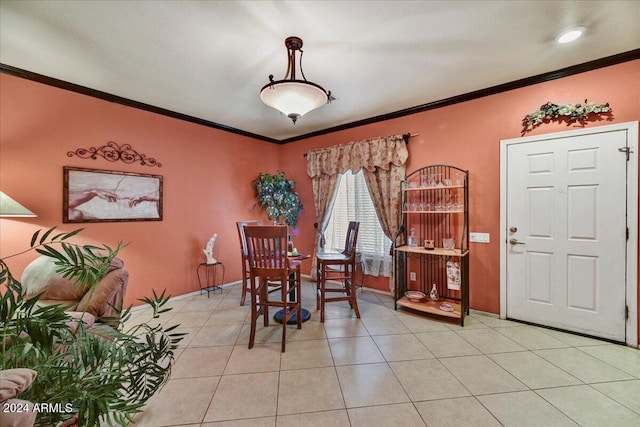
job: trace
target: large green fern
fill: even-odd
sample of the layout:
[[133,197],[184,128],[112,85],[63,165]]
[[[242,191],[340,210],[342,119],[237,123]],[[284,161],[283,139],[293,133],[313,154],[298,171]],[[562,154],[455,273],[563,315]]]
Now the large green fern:
[[[115,328],[100,328],[101,333],[96,333],[94,328],[84,329],[82,322],[74,333],[66,325],[69,318],[64,306],[38,306],[40,295],[30,298],[24,298],[21,284],[11,273],[5,261],[6,257],[0,260],[0,331],[2,335],[0,363],[3,369],[27,367],[36,370],[38,374],[31,386],[19,396],[33,402],[59,404],[72,411],[43,411],[38,414],[37,425],[53,425],[76,415],[80,426],[99,426],[101,422],[111,425],[127,425],[150,398],[169,380],[174,359],[174,351],[184,334],[175,332],[178,325],[164,327],[159,324],[142,323],[128,328],[127,323],[131,315],[131,307],[121,312]],[[54,234],[55,227],[43,232],[39,231],[33,234],[29,249],[11,256],[19,255],[32,250],[54,259],[60,274],[92,293],[99,280],[106,274],[113,259],[124,246],[120,242],[115,249],[108,246],[77,245],[68,241],[83,229],[65,233]],[[153,296],[141,300],[152,309],[151,321],[170,309],[166,305],[170,296],[153,292]]]

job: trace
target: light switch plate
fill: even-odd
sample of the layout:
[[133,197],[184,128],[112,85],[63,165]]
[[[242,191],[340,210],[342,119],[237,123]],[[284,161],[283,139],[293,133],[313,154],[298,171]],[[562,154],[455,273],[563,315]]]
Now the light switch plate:
[[471,232],[470,235],[470,242],[483,243],[490,243],[490,235],[489,233],[485,233]]
[[410,272],[410,281],[415,281],[416,279],[416,273],[414,272]]

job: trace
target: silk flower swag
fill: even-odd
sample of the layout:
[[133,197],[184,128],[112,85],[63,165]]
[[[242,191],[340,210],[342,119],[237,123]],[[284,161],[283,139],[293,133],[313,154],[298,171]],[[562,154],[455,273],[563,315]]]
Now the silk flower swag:
[[611,109],[608,103],[600,104],[590,103],[585,99],[584,103],[568,104],[556,104],[548,102],[541,106],[539,110],[527,115],[523,119],[523,128],[522,133],[523,135],[542,123],[554,120],[560,121],[565,120],[570,124],[576,122],[584,125],[588,118],[593,115],[599,115],[607,113],[610,115]]

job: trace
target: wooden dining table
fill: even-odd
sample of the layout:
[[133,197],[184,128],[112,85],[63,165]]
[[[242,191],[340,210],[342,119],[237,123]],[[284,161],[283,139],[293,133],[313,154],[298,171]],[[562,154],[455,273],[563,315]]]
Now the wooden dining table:
[[[293,256],[288,256],[289,262],[296,262],[300,263],[304,260],[312,258],[310,254],[300,254]],[[302,322],[307,322],[311,317],[311,313],[307,310],[301,307]],[[283,310],[280,310],[274,314],[274,320],[279,323],[282,323],[283,315]],[[287,324],[297,324],[297,315],[293,315],[287,322]],[[295,273],[291,273],[289,276],[289,282],[295,280]],[[294,302],[296,297],[294,294],[290,294],[290,301]]]

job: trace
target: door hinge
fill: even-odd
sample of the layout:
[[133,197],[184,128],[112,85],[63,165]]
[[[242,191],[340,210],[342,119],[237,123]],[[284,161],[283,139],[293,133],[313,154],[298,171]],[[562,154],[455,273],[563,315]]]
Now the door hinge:
[[629,240],[630,232],[628,227],[626,227],[626,240]]
[[625,305],[625,320],[628,320],[629,316],[629,309],[628,305]]
[[633,152],[630,147],[626,146],[624,147],[618,148],[618,151],[626,154],[626,160],[629,161],[630,159],[630,154],[633,153]]

